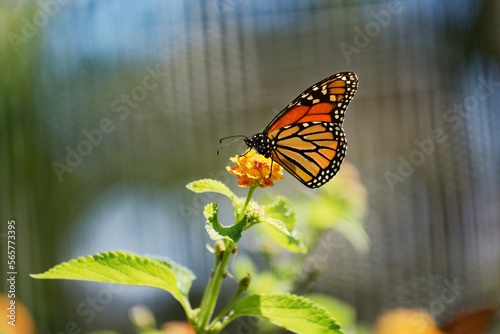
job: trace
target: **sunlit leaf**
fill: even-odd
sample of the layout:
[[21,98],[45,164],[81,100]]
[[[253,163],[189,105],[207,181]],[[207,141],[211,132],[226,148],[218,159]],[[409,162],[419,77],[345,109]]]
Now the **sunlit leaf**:
[[187,296],[190,290],[192,283],[196,278],[193,272],[189,269],[183,266],[178,264],[171,260],[165,257],[151,257],[152,259],[157,261],[166,266],[173,272],[176,278],[178,287],[183,295]]
[[356,313],[354,307],[340,300],[328,295],[317,293],[304,295],[306,298],[326,309],[326,311],[334,317],[338,322],[342,324],[343,328],[347,330],[347,328],[355,325],[356,319]]
[[287,250],[294,252],[299,252],[303,253],[307,252],[307,249],[303,242],[302,238],[299,232],[296,230],[289,231],[286,227],[286,225],[278,219],[270,218],[265,216],[261,218],[262,226],[265,230],[268,235],[281,247]]
[[288,230],[293,230],[296,226],[296,216],[295,212],[292,208],[290,202],[286,198],[282,196],[278,196],[272,203],[264,206],[264,211],[268,217],[278,219],[283,222]]
[[170,292],[184,307],[187,311],[191,309],[187,300],[187,293],[195,276],[187,269],[169,260],[163,259],[158,260],[140,256],[124,252],[104,252],[93,256],[81,257],[65,262],[58,265],[41,274],[32,274],[31,277],[39,279],[68,279],[101,282],[158,288]]
[[231,316],[232,319],[241,316],[253,316],[265,319],[272,323],[295,333],[312,334],[329,334],[344,333],[339,325],[325,310],[304,297],[288,294],[264,294],[262,295],[252,295],[241,298],[234,308],[234,312]]
[[231,240],[234,242],[238,242],[241,237],[242,232],[245,225],[247,221],[247,217],[244,215],[243,219],[236,224],[232,226],[228,227],[223,226],[219,221],[217,217],[218,212],[217,203],[211,203],[206,206],[204,210],[204,214],[207,219],[206,225],[206,229],[211,239],[215,240],[226,239]]
[[192,191],[197,193],[212,192],[221,194],[226,196],[234,202],[238,202],[238,198],[226,185],[219,181],[212,179],[202,179],[200,180],[194,181],[186,185],[186,188]]

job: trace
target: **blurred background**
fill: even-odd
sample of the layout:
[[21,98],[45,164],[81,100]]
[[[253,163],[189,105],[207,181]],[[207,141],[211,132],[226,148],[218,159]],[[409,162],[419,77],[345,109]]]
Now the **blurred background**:
[[[135,304],[147,304],[160,322],[183,319],[182,309],[169,294],[146,288],[119,287],[71,281],[37,281],[27,275],[42,272],[62,261],[102,251],[119,250],[166,256],[192,269],[198,277],[193,288],[193,300],[196,305],[212,266],[201,208],[211,199],[195,195],[184,188],[189,181],[207,177],[222,180],[241,193],[224,169],[229,157],[244,152],[244,144],[235,144],[216,156],[220,137],[238,134],[250,135],[262,131],[274,115],[307,87],[339,71],[354,71],[359,77],[359,90],[349,108],[344,125],[349,145],[347,160],[355,166],[368,192],[369,206],[365,222],[371,249],[359,254],[341,234],[328,237],[328,265],[312,289],[334,296],[355,307],[358,322],[371,326],[384,311],[402,306],[428,309],[441,323],[460,308],[500,304],[500,57],[500,3],[494,0],[322,1],[217,0],[123,1],[4,0],[0,4],[0,181],[1,255],[6,253],[7,220],[16,220],[17,262],[17,297],[32,314],[39,333],[66,333],[70,327],[88,331],[105,328],[133,333],[126,311]],[[287,174],[275,188],[278,193],[313,193]],[[2,276],[6,271],[6,256],[2,255]],[[2,279],[2,292],[8,291],[6,280]],[[92,309],[93,299],[102,302]]]

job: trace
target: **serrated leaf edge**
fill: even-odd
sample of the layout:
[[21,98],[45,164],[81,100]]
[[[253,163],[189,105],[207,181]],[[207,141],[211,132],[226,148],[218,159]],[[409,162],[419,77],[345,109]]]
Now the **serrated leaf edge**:
[[[258,294],[250,295],[243,297],[240,301],[245,298],[254,296],[273,297],[281,297],[290,298],[294,301],[300,302],[304,302],[310,304],[310,308],[314,309],[321,312],[326,315],[332,320],[333,320],[338,327],[337,332],[339,334],[345,334],[336,320],[324,307],[315,303],[311,300],[305,297],[288,293],[284,294]],[[236,315],[238,314],[234,314],[230,316],[231,321],[240,316],[244,316],[247,314]],[[265,307],[271,309],[283,309],[285,308],[279,307]],[[237,311],[238,304],[237,303],[233,311]],[[289,319],[284,317],[279,317],[273,316],[276,318],[285,319]],[[252,307],[251,309],[261,309],[261,307]],[[262,318],[268,318],[264,315],[261,315]],[[250,314],[250,316],[258,316],[256,315]],[[328,329],[327,326],[323,328]],[[308,321],[307,319],[303,321]]]
[[[191,310],[186,296],[179,287],[177,278],[174,272],[166,265],[158,261],[138,255],[126,252],[116,251],[103,252],[78,258],[63,262],[51,268],[43,273],[37,274],[30,274],[31,278],[42,279],[60,279],[90,281],[118,284],[158,288],[169,292],[175,299],[179,301],[188,312]],[[151,285],[144,283],[117,269],[98,262],[96,261],[100,260],[108,261],[115,259],[126,268],[141,272],[143,275],[159,280],[164,283],[163,286]],[[152,265],[154,270],[157,271],[159,266],[163,269],[165,267],[175,280],[175,285],[163,280],[161,277],[153,275],[147,271],[139,269],[123,261],[120,257],[125,257],[128,261],[133,261],[143,268],[148,264]],[[88,260],[93,265],[97,265],[125,277],[136,284],[132,284],[129,282],[120,282],[118,279],[111,276],[106,276],[94,270],[86,269]],[[73,267],[72,263],[76,266],[78,263],[86,267],[79,270],[87,270],[94,275],[98,277],[102,277],[103,281],[96,279],[89,278],[69,269]],[[64,276],[65,272],[82,278],[49,277],[42,277],[46,275]]]

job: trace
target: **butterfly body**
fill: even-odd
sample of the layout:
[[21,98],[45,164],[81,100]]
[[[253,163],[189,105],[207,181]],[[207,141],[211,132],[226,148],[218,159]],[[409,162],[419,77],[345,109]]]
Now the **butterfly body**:
[[342,127],[346,108],[357,90],[358,82],[356,75],[351,72],[343,72],[331,76],[310,87],[291,102],[279,113],[261,133],[245,138],[245,143],[251,148],[255,148],[258,152],[279,164],[305,185],[311,188],[317,188],[329,181],[338,171],[345,157],[347,145],[344,131]]

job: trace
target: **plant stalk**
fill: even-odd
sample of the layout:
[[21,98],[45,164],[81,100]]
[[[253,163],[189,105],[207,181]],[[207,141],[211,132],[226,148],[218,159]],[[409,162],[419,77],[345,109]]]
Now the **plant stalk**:
[[213,331],[213,327],[217,325],[217,321],[218,323],[230,310],[236,303],[243,293],[248,289],[248,285],[246,286],[241,285],[241,282],[238,287],[238,289],[236,293],[233,297],[219,314],[210,324],[209,328]]
[[201,328],[206,330],[207,325],[212,315],[217,301],[221,286],[223,278],[227,275],[226,271],[230,258],[232,254],[232,249],[235,245],[232,241],[226,240],[225,241],[226,246],[221,260],[214,275],[215,278],[213,282],[212,287],[209,292],[209,295],[205,307],[202,308],[202,316],[201,320],[200,327]]
[[[220,261],[216,260],[216,265],[214,269],[214,272],[207,286],[207,288],[202,299],[200,315],[200,320],[198,328],[203,332],[200,333],[210,333],[210,327],[213,327],[229,310],[243,292],[238,290],[237,294],[224,309],[214,322],[209,325],[209,322],[213,314],[220,291],[222,281],[227,274],[227,267],[233,250],[236,245],[233,241],[225,239],[224,242],[224,250]],[[240,213],[236,219],[236,223],[240,222],[243,218],[257,185],[251,185],[245,202]]]
[[257,185],[251,185],[245,202],[239,215],[236,220],[236,223],[240,222],[243,218],[247,207],[255,190],[257,187]]

